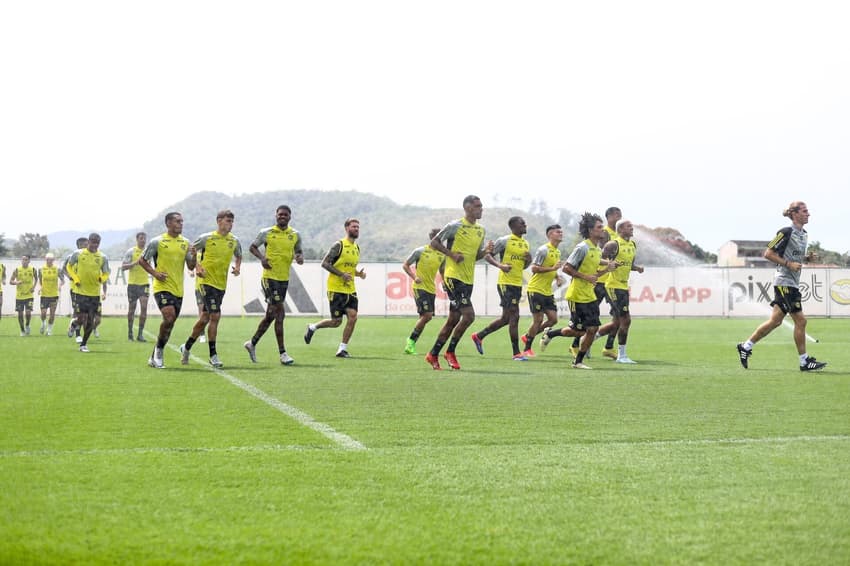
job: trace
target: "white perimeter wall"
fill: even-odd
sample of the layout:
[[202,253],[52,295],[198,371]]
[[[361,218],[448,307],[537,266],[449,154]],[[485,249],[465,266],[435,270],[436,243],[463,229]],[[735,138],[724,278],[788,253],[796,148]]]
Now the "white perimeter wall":
[[[632,273],[631,309],[634,316],[707,316],[716,317],[763,316],[768,313],[773,294],[771,269],[734,268],[649,268],[642,274]],[[394,316],[400,315],[415,316],[416,312],[410,290],[410,279],[402,272],[400,264],[367,263],[360,266],[366,269],[367,279],[356,279],[361,315]],[[806,315],[839,317],[850,316],[850,269],[810,269],[806,268],[800,281]],[[327,274],[317,262],[294,267],[287,300],[287,313],[326,318],[328,310],[325,288]],[[223,306],[225,315],[259,315],[265,310],[265,305],[260,285],[261,267],[257,262],[242,264],[242,274],[238,277],[230,276]],[[501,311],[496,286],[497,270],[481,262],[477,267],[473,299],[476,313],[482,315],[498,315]],[[123,315],[127,311],[126,284],[118,259],[110,262],[112,273],[107,299],[102,307],[105,315]],[[20,264],[17,260],[2,260],[7,269],[7,283],[4,287],[4,314],[14,311],[15,288],[8,283],[12,270]],[[186,273],[185,283],[187,291],[182,313],[195,315],[194,280]],[[59,314],[69,314],[70,302],[67,291],[63,286]],[[448,302],[443,293],[439,291],[436,312],[440,315],[447,313]],[[566,286],[555,291],[562,316],[569,312],[563,296]],[[149,309],[156,314],[156,307],[151,296]],[[522,314],[529,314],[524,296]],[[32,261],[39,268],[44,261]]]

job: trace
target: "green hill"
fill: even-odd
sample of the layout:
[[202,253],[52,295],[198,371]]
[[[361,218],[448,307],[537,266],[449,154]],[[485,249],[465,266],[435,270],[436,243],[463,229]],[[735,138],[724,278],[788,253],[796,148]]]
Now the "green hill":
[[[146,223],[143,228],[150,236],[164,232],[164,215],[170,211],[180,211],[184,217],[184,235],[191,239],[201,234],[215,229],[215,216],[220,209],[231,209],[235,214],[234,234],[241,239],[247,258],[247,247],[260,230],[275,223],[275,212],[278,205],[287,204],[293,209],[291,225],[301,233],[307,259],[320,259],[332,243],[344,235],[343,222],[350,217],[357,217],[361,223],[361,235],[359,241],[363,261],[403,261],[412,249],[426,243],[429,231],[462,216],[462,202],[464,195],[459,195],[457,208],[451,209],[436,209],[418,206],[399,205],[390,199],[356,191],[321,191],[300,190],[255,193],[232,196],[214,192],[196,193],[164,209],[156,218]],[[487,228],[488,237],[494,239],[509,232],[507,221],[511,216],[520,215],[526,219],[528,226],[527,238],[534,246],[545,242],[545,226],[556,221],[551,218],[511,208],[487,208],[487,202],[481,223]],[[113,246],[107,252],[112,258],[134,243],[130,238],[125,244]],[[568,234],[575,230],[567,229]]]

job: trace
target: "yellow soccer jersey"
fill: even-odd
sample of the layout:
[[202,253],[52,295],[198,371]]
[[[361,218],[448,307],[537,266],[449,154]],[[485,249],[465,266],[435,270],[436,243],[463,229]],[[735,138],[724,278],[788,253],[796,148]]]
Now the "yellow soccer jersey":
[[416,269],[416,275],[422,281],[419,283],[413,282],[412,288],[421,290],[432,294],[436,294],[435,278],[445,260],[445,255],[438,251],[433,249],[429,244],[415,249],[406,260],[406,264],[415,265]]
[[[137,264],[128,270],[128,274],[127,283],[133,285],[146,285],[150,283],[149,275],[142,267]],[[134,246],[126,251],[123,259],[123,263],[129,263],[136,262],[142,255],[144,250],[136,246]]]
[[36,269],[32,266],[25,267],[19,267],[15,270],[17,279],[20,283],[16,287],[16,299],[19,300],[31,299],[34,295],[34,289],[37,277]]
[[471,224],[464,217],[445,226],[436,236],[449,250],[463,254],[464,260],[460,263],[456,263],[450,256],[446,256],[445,277],[459,280],[471,286],[474,282],[474,271],[479,252],[482,250],[485,236],[485,228],[479,224]]
[[[608,235],[610,241],[612,241],[619,237],[616,231],[605,224],[604,230]],[[598,282],[605,284],[608,280],[611,274],[610,272],[606,272],[599,275]]]
[[39,271],[39,276],[41,281],[40,296],[47,298],[54,298],[59,296],[59,269],[56,265],[52,266],[44,265]]
[[352,276],[351,280],[347,282],[340,276],[333,273],[329,273],[327,284],[327,288],[328,292],[335,292],[339,293],[352,294],[356,292],[354,280],[356,276],[356,269],[359,262],[360,252],[359,246],[346,238],[336,242],[328,253],[331,258],[337,258],[332,265],[338,270],[343,273],[348,273]]
[[177,297],[183,297],[185,265],[189,247],[189,240],[181,235],[173,238],[166,232],[152,239],[147,245],[143,256],[146,261],[155,266],[156,271],[167,273],[166,281],[153,280],[153,292],[167,292]]
[[[595,243],[588,239],[583,241],[578,244],[568,258],[566,262],[574,267],[581,273],[588,275],[597,274],[601,256],[601,250]],[[566,292],[566,297],[568,301],[579,303],[591,303],[597,300],[594,288],[596,284],[584,280],[578,277],[573,277]]]
[[67,269],[73,283],[74,293],[85,296],[100,296],[103,283],[107,281],[110,271],[106,256],[100,251],[92,252],[87,249],[82,249],[73,253],[69,259]]
[[498,238],[494,244],[493,256],[499,258],[502,263],[510,264],[511,268],[509,272],[499,271],[497,283],[500,285],[523,286],[523,271],[528,265],[528,261],[529,243],[523,238],[514,234],[511,234]]
[[215,231],[200,236],[194,243],[198,257],[198,263],[203,266],[205,272],[199,283],[224,291],[226,287],[230,264],[233,257],[242,257],[242,249],[239,240],[231,232],[224,236]]
[[[552,282],[557,276],[557,271],[552,271],[532,274],[527,289],[527,293],[535,293],[550,296],[554,295],[552,288]],[[548,242],[537,249],[532,259],[532,265],[536,265],[542,267],[551,268],[560,262],[561,254],[558,248]]]
[[264,269],[262,278],[280,281],[288,281],[290,277],[290,270],[295,254],[302,253],[302,242],[299,232],[290,227],[283,229],[275,225],[261,231],[252,243],[258,248],[265,246],[265,255],[271,265],[271,269]]
[[618,253],[615,259],[621,265],[611,272],[605,284],[606,289],[629,289],[629,278],[634,262],[636,251],[636,246],[634,242],[630,240],[626,240],[618,236],[615,241],[618,243]]

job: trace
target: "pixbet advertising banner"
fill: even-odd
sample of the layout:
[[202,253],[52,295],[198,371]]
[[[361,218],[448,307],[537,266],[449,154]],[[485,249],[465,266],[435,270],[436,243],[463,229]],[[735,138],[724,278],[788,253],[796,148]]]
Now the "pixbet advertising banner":
[[[693,317],[761,317],[768,315],[773,294],[773,270],[748,268],[674,267],[649,268],[642,274],[632,272],[630,295],[632,316]],[[365,263],[366,279],[356,279],[360,315],[371,316],[417,316],[409,279],[397,263]],[[800,287],[807,316],[850,317],[850,269],[803,268]],[[327,274],[317,261],[293,267],[286,303],[287,314],[323,318],[329,314],[326,292]],[[240,277],[230,276],[222,308],[224,315],[260,316],[266,309],[260,283],[263,268],[256,262],[244,262]],[[496,286],[499,271],[480,262],[476,267],[473,302],[477,315],[496,316],[501,312]],[[103,305],[104,315],[124,315],[127,311],[126,279],[119,260],[113,260],[107,298]],[[2,260],[7,269],[7,283],[4,287],[4,312],[14,310],[15,287],[8,284],[9,275],[19,264],[17,260]],[[182,314],[196,314],[194,294],[195,279],[187,272],[184,279],[185,293]],[[565,284],[554,290],[561,317],[567,317],[568,309],[564,296],[569,278],[564,275]],[[448,311],[448,299],[438,283],[436,314],[443,317]],[[59,314],[70,315],[70,303],[66,285],[61,290]],[[521,314],[530,315],[524,295]],[[157,313],[152,296],[149,303],[149,313]],[[40,268],[44,262],[33,260],[32,264]],[[604,304],[601,312],[608,313]]]

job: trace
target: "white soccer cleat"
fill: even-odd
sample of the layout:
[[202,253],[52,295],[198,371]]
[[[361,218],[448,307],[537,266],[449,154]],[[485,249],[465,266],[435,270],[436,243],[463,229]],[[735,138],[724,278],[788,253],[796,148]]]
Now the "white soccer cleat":
[[76,343],[81,344],[83,339],[82,336],[77,336],[75,340],[76,340]]
[[82,345],[79,347],[79,351],[83,353],[89,353],[90,351],[87,347],[86,345]]
[[185,348],[185,344],[181,344],[179,347],[179,351],[181,354],[181,365],[188,365],[190,360],[190,350]]
[[252,363],[257,363],[256,352],[256,347],[250,340],[242,344],[247,351],[249,355],[250,359]]
[[545,330],[542,336],[541,335],[540,344],[540,351],[543,352],[545,351],[551,341],[551,339],[546,332]]
[[157,359],[155,356],[151,355],[153,356],[149,357],[148,364],[150,367],[158,369],[164,369],[164,365],[162,359]]
[[210,357],[209,361],[211,366],[214,368],[219,369],[217,368],[222,368],[224,364],[220,360],[216,353]]
[[615,363],[628,364],[636,364],[638,363],[634,361],[628,357],[618,357],[615,361],[617,362]]
[[589,366],[588,366],[581,362],[574,362],[571,367],[575,369],[589,370],[593,369]]
[[203,343],[204,343],[208,340],[206,340],[206,336],[202,334],[198,339],[198,342]]
[[289,356],[287,352],[284,352],[280,354],[280,363],[284,365],[291,365],[296,361],[291,357]]

